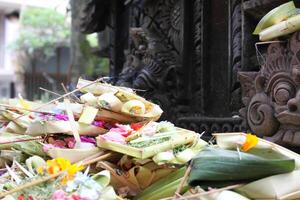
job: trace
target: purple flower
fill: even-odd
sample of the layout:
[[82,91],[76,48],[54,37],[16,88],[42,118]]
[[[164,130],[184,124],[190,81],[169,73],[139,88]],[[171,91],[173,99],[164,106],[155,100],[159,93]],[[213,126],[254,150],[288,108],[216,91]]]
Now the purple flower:
[[67,121],[69,120],[67,115],[61,114],[57,114],[54,116],[56,120]]
[[109,130],[112,128],[113,128],[117,127],[113,124],[109,123],[105,123],[104,127]]
[[103,121],[94,121],[93,120],[92,125],[103,128],[105,124],[105,122]]
[[41,114],[37,116],[41,118],[40,119],[45,121],[49,120],[49,118],[50,116],[45,114]]
[[0,176],[6,173],[6,169],[1,169],[0,172]]
[[96,144],[96,140],[94,138],[85,136],[80,136],[81,142],[85,142],[89,143]]
[[101,128],[108,129],[108,130],[112,128],[117,127],[112,123],[107,122],[100,120],[98,121],[93,121],[92,124],[93,125]]

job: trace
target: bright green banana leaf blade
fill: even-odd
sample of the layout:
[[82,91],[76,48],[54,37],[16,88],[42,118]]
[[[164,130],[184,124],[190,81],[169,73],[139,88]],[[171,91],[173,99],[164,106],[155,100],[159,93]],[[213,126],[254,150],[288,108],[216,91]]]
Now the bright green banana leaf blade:
[[[186,167],[183,167],[179,169],[156,182],[140,193],[133,199],[135,200],[155,200],[173,196],[183,177],[186,169]],[[183,187],[182,191],[185,192],[188,188],[187,184]]]
[[198,185],[203,186],[212,186],[218,187],[240,182],[246,182],[251,180],[255,180],[278,174],[287,173],[293,171],[295,168],[295,160],[270,152],[270,156],[268,153],[255,152],[256,154],[246,153],[209,147],[199,153],[193,160],[192,169],[188,181],[189,185],[194,186]]

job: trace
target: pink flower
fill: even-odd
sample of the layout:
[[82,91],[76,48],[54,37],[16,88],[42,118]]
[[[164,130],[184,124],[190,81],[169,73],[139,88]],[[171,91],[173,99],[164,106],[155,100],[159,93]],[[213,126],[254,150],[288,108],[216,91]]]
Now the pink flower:
[[61,148],[65,148],[66,146],[66,142],[62,140],[58,139],[59,140],[55,140],[54,143],[51,143],[56,147]]
[[67,143],[67,147],[71,149],[75,148],[74,147],[76,142],[74,137],[68,137],[63,140]]
[[101,136],[102,138],[107,140],[116,142],[124,144],[126,143],[125,138],[129,136],[132,133],[133,129],[128,125],[126,125],[116,124],[116,128],[111,128],[109,132]]
[[116,124],[116,127],[123,131],[130,132],[134,131],[133,130],[130,125]]
[[44,144],[43,146],[43,150],[44,152],[48,152],[48,150],[55,147],[54,145],[50,144]]
[[58,148],[66,148],[66,142],[62,140],[55,140],[52,138],[49,142],[48,140],[49,144],[44,144],[43,147],[43,151],[46,152],[50,149],[53,148],[57,147]]
[[54,192],[53,196],[53,200],[73,200],[73,198],[67,196],[65,192],[62,190],[58,190]]
[[88,199],[80,197],[80,196],[76,194],[71,194],[73,195],[69,196],[62,190],[58,190],[54,192],[53,196],[53,200],[88,200]]
[[111,131],[105,134],[100,136],[101,137],[106,140],[107,140],[123,144],[127,143],[125,141],[125,137],[120,134],[120,132]]

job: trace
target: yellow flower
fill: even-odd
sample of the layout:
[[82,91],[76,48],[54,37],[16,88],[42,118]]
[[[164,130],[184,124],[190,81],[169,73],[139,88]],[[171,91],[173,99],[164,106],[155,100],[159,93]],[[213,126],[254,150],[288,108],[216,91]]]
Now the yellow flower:
[[68,169],[71,165],[70,161],[63,158],[56,158],[55,161],[59,167],[61,171],[64,171]]
[[44,168],[45,167],[41,166],[37,168],[37,173],[43,175],[44,173]]
[[242,151],[246,152],[248,151],[257,145],[258,141],[258,140],[257,136],[251,134],[247,134],[246,136],[246,140],[242,146]]
[[78,165],[74,164],[70,166],[67,170],[68,175],[73,175],[77,173],[77,172],[82,170],[85,168],[81,165]]
[[68,181],[73,179],[75,174],[79,171],[80,171],[85,168],[81,165],[74,164],[72,165],[70,161],[63,158],[57,158],[55,159],[49,160],[45,163],[47,163],[47,172],[50,174],[55,174],[63,171],[67,173],[66,174],[63,178],[62,180],[62,184],[66,184]]
[[54,165],[56,164],[54,163],[56,163],[54,159],[52,160],[47,160],[46,163],[48,167]]

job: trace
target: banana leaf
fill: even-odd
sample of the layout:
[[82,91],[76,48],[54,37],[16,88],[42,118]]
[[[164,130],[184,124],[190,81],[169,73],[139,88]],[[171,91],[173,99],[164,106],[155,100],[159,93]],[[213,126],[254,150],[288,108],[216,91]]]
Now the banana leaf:
[[275,8],[266,14],[260,21],[257,25],[253,34],[258,34],[263,30],[286,19],[291,16],[297,12],[297,10],[295,6],[293,1],[290,1],[290,2],[283,4]]
[[[18,150],[26,154],[31,155],[37,155],[43,157],[47,157],[47,155],[43,150],[43,146],[40,142],[36,141],[26,141],[22,142],[19,142],[7,144],[0,144],[0,150],[5,150],[3,149],[9,150],[11,149]],[[5,133],[1,133],[0,140],[1,141],[12,141],[20,139],[28,139],[32,138],[32,137],[24,135],[20,135],[8,133],[4,132]]]
[[[27,135],[36,136],[44,135],[49,134],[55,134],[59,133],[59,134],[63,133],[64,134],[73,135],[72,132],[72,128],[69,121],[36,121],[32,123],[31,122],[26,132]],[[75,122],[75,125],[80,135],[96,136],[103,133],[107,132],[107,130],[103,128],[91,125]]]
[[99,95],[107,93],[112,93],[118,97],[123,103],[127,102],[131,100],[136,100],[140,101],[144,104],[146,111],[145,113],[139,114],[119,112],[115,112],[117,113],[130,116],[138,119],[138,121],[148,120],[157,121],[160,117],[163,112],[159,106],[151,102],[136,94],[135,94],[133,90],[129,88],[123,87],[114,86],[106,83],[97,83],[83,88],[82,87],[91,83],[93,82],[86,80],[80,78],[78,81],[77,88],[82,88],[80,91],[85,93],[89,92],[95,95]]
[[300,14],[297,15],[292,17],[286,20],[272,26],[266,29],[259,33],[259,39],[262,41],[266,41],[271,40],[278,37],[287,35],[289,34],[297,31],[300,30]]
[[[10,142],[17,140],[31,138],[28,136],[20,135],[7,132],[1,132],[0,135],[0,141],[1,143]],[[0,150],[6,149],[6,150],[10,149],[13,144],[14,143],[11,143],[7,144],[0,144]]]
[[57,158],[61,157],[66,159],[73,163],[77,162],[95,154],[100,152],[102,150],[98,148],[97,147],[85,149],[65,149],[54,147],[56,148],[51,148],[47,151],[48,155],[52,158]]
[[1,112],[1,114],[7,119],[13,121],[18,125],[23,128],[26,129],[33,120],[28,116],[21,116],[21,115],[8,110]]
[[190,200],[249,200],[249,199],[235,192],[227,190],[224,190],[219,192],[215,192],[211,194],[202,195],[197,197],[191,197],[191,195],[195,195],[197,193],[201,194],[201,193],[206,191],[199,187],[197,187],[190,190],[188,191],[182,196],[187,198]]
[[251,153],[246,153],[216,148],[209,147],[200,152],[192,161],[192,169],[188,181],[189,185],[194,186],[199,185],[202,187],[217,187],[229,185],[233,183],[247,182],[263,178],[274,175],[291,172],[295,169],[295,161],[273,151],[267,151],[263,150]]
[[[263,152],[272,150],[273,151],[295,160],[296,170],[290,173],[276,175],[261,179],[250,183],[236,190],[236,191],[242,193],[240,194],[246,195],[250,198],[271,199],[275,199],[275,197],[282,199],[300,199],[300,186],[299,182],[300,178],[300,155],[285,148],[273,143],[259,138],[259,142],[253,149],[254,151],[258,149],[258,150]],[[246,134],[242,133],[220,133],[214,134],[218,146],[224,149],[232,149],[236,148],[236,145],[244,142],[246,138]]]
[[22,142],[14,143],[12,146],[12,148],[23,152],[29,155],[33,155],[32,156],[36,155],[40,156],[44,158],[48,156],[47,155],[43,150],[43,146],[40,142],[34,141],[25,141],[27,142]]
[[6,127],[6,131],[9,132],[19,134],[24,134],[26,130],[27,129],[23,128],[17,124],[12,121],[10,121]]
[[[25,161],[26,157],[26,155],[20,151],[16,150],[1,150],[0,153],[0,159],[3,159],[7,161],[12,161],[14,160],[18,162],[22,162]],[[0,162],[1,163],[1,160]],[[1,167],[1,164],[0,165]]]
[[[279,145],[276,144],[260,138],[259,139],[258,143],[252,151],[254,151],[258,149],[262,152],[271,150],[277,153],[277,155],[281,155],[280,154],[295,160],[296,168],[297,170],[300,169],[300,155]],[[243,144],[246,140],[246,134],[241,132],[237,132],[235,133],[217,133],[212,135],[216,138],[216,141],[219,148],[231,150],[236,149],[237,144]]]
[[[156,182],[140,193],[133,199],[136,200],[155,200],[169,197],[173,196],[181,181],[184,175],[186,168],[187,167],[183,167],[168,175]],[[186,192],[188,188],[188,184],[185,184],[182,191]]]
[[291,173],[276,175],[252,182],[248,184],[237,189],[235,190],[241,194],[246,196],[252,199],[300,199],[300,170],[296,170]]
[[89,125],[93,122],[98,112],[98,109],[94,107],[90,106],[85,106],[81,115],[78,121],[78,122]]

